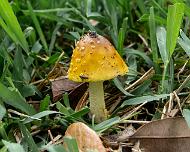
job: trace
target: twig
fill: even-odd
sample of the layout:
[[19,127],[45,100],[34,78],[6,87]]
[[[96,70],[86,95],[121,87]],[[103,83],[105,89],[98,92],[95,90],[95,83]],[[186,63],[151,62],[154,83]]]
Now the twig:
[[55,143],[53,136],[50,130],[48,130],[48,133],[53,144]]
[[178,96],[174,90],[173,94],[174,93],[177,103],[179,107],[179,109],[181,112],[182,114],[182,110],[179,97]]
[[121,118],[121,121],[127,120],[128,119],[137,111],[144,106],[147,102],[146,100],[145,102],[140,105],[132,110],[131,113],[123,115]]
[[41,102],[39,101],[28,101],[29,104],[39,104]]
[[63,142],[63,140],[60,141],[62,142],[58,141],[62,136],[63,135],[57,135],[54,139],[54,144],[51,140],[47,145],[56,144]]
[[150,79],[154,74],[155,72],[152,66],[148,71],[137,80],[132,84],[126,88],[125,89],[126,91],[131,89],[132,88],[133,88],[138,85],[145,81],[146,80]]
[[[63,51],[58,58],[54,66],[51,71],[50,71],[45,79],[38,85],[38,89],[40,90],[43,86],[44,83],[49,80],[50,76],[53,74],[59,63],[59,62],[65,53],[63,52],[65,51]],[[66,73],[66,72],[65,71],[65,73]]]
[[131,120],[124,120],[121,122],[119,123],[129,123],[142,124],[146,124],[152,122],[150,121],[145,121]]
[[151,48],[149,48],[148,44],[144,37],[140,34],[138,34],[138,35],[143,42],[150,52],[152,52]]
[[[180,110],[182,113],[182,108],[181,108],[186,101],[190,98],[190,96],[189,96],[184,100],[182,101],[184,102],[181,102],[178,96],[178,95],[190,80],[190,75],[188,75],[181,85],[180,84],[179,88],[177,88],[174,92],[173,90],[173,94],[172,92],[173,96],[172,99],[170,95],[170,101],[171,99],[174,100],[174,95],[177,102],[179,109],[176,110],[176,111],[172,116],[174,117],[179,111]],[[164,112],[165,113],[163,114],[168,116],[169,115]],[[164,117],[163,115],[162,118]],[[168,110],[167,112],[169,112]]]
[[188,75],[186,79],[184,81],[180,86],[179,88],[175,90],[176,94],[179,94],[181,91],[186,85],[190,79],[190,75]]
[[44,81],[46,79],[42,79],[37,81],[31,82],[31,84],[35,85],[40,83]]
[[189,61],[186,61],[182,68],[180,70],[177,75],[178,82],[180,82],[179,77],[182,72],[183,74],[183,70],[184,71],[186,66]]
[[170,98],[168,108],[168,113],[170,113],[173,108],[173,104],[174,106],[173,102],[174,98],[174,94],[172,93],[170,93]]
[[27,115],[14,110],[10,109],[8,109],[8,112],[11,113],[15,114],[19,116],[26,117],[30,117]]
[[11,113],[15,114],[19,116],[33,119],[37,120],[41,120],[41,119],[30,116],[19,112],[11,109],[8,109],[8,112]]
[[129,48],[135,45],[135,43],[132,43],[127,46],[125,47]]
[[32,132],[31,133],[32,136],[36,135],[40,132],[42,131],[40,129]]
[[161,118],[162,119],[170,117],[169,113],[170,113],[173,108],[173,106],[174,94],[172,93],[170,93],[170,97],[169,102],[168,100],[164,106],[162,113]]
[[81,98],[78,103],[75,109],[75,111],[78,111],[82,109],[87,103],[87,99],[89,95],[88,90],[87,90]]
[[112,105],[110,109],[109,110],[110,115],[115,109],[121,101],[121,97],[119,97]]

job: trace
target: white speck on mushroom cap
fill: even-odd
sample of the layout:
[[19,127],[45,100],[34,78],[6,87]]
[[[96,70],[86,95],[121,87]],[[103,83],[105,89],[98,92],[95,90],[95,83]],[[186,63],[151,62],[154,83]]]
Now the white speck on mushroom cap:
[[81,61],[80,57],[79,59],[78,57],[76,60],[77,63],[80,63]]
[[85,47],[83,46],[82,45],[81,50],[85,50]]
[[93,49],[96,47],[93,45],[90,47]]

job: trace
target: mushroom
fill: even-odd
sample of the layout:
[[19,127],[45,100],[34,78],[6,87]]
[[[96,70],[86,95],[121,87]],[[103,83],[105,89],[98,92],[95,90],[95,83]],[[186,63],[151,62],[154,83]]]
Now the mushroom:
[[103,81],[111,79],[118,76],[119,75],[123,75],[127,73],[128,72],[128,68],[127,66],[113,46],[107,39],[102,36],[99,35],[94,32],[89,32],[89,33],[85,35],[76,43],[76,47],[73,51],[73,52],[70,65],[68,72],[68,78],[73,81],[80,82],[89,82],[89,94],[90,106],[90,110],[93,115],[95,115],[95,121],[97,122],[101,122],[107,119],[107,112],[104,99]]
[[82,152],[93,151],[102,152],[106,152],[106,150],[102,143],[102,142],[99,137],[94,130],[93,130],[83,123],[81,122],[78,122],[71,124],[67,129],[65,133],[65,137],[70,137],[75,138],[79,149]]

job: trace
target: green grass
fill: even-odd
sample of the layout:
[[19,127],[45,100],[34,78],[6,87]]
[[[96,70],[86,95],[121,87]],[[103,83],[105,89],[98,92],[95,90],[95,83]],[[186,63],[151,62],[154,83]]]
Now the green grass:
[[[135,1],[123,0],[77,0],[73,1],[63,0],[45,0],[31,1],[17,0],[13,1],[3,0],[0,4],[0,117],[0,152],[15,151],[23,152],[30,151],[34,152],[46,150],[50,152],[55,152],[66,151],[63,146],[54,144],[48,145],[51,140],[47,130],[51,130],[53,136],[62,135],[62,139],[69,145],[70,151],[78,152],[75,139],[63,139],[64,133],[67,128],[71,123],[79,121],[83,122],[103,136],[107,134],[116,134],[123,129],[124,124],[122,123],[124,119],[139,120],[145,120],[160,119],[164,107],[166,103],[170,98],[170,94],[176,91],[180,99],[183,113],[178,112],[177,116],[184,116],[189,125],[189,105],[185,103],[188,98],[189,86],[189,79],[190,35],[189,31],[190,3],[179,0],[148,0],[144,1],[140,0]],[[74,111],[79,100],[75,94],[69,91],[63,93],[63,95],[58,101],[54,102],[52,94],[52,85],[49,80],[62,76],[66,76],[73,48],[76,40],[89,31],[94,31],[110,40],[129,67],[129,73],[123,77],[119,77],[109,81],[104,84],[106,95],[107,109],[111,111],[110,116],[107,120],[99,124],[95,124],[93,118],[89,117],[89,108],[88,104],[78,111]],[[146,103],[143,107],[134,112],[130,112],[140,105]],[[82,89],[76,93],[85,94],[86,89]],[[145,74],[151,67],[155,68],[149,73]],[[92,21],[97,22],[96,26],[92,25]],[[177,106],[173,98],[172,102]],[[18,145],[18,139],[22,142]]]

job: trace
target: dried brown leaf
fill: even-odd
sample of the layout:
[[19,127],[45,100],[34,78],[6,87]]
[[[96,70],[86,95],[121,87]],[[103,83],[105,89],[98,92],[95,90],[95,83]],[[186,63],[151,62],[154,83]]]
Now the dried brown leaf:
[[76,139],[78,147],[81,151],[82,152],[86,152],[90,150],[95,150],[99,152],[106,152],[106,150],[103,145],[99,137],[96,133],[96,132],[91,129],[86,125],[84,123],[78,122],[70,125],[66,131],[65,134],[66,137],[72,137]]
[[189,152],[190,150],[190,128],[188,128],[186,121],[181,117],[177,118],[169,118],[152,122],[141,127],[131,136],[129,137],[130,141],[135,142],[140,141],[140,148],[142,149],[146,152]]
[[53,101],[55,101],[59,100],[62,96],[63,93],[70,91],[74,89],[82,83],[79,83],[71,81],[64,77],[59,77],[53,80],[51,80],[51,85],[53,97]]

